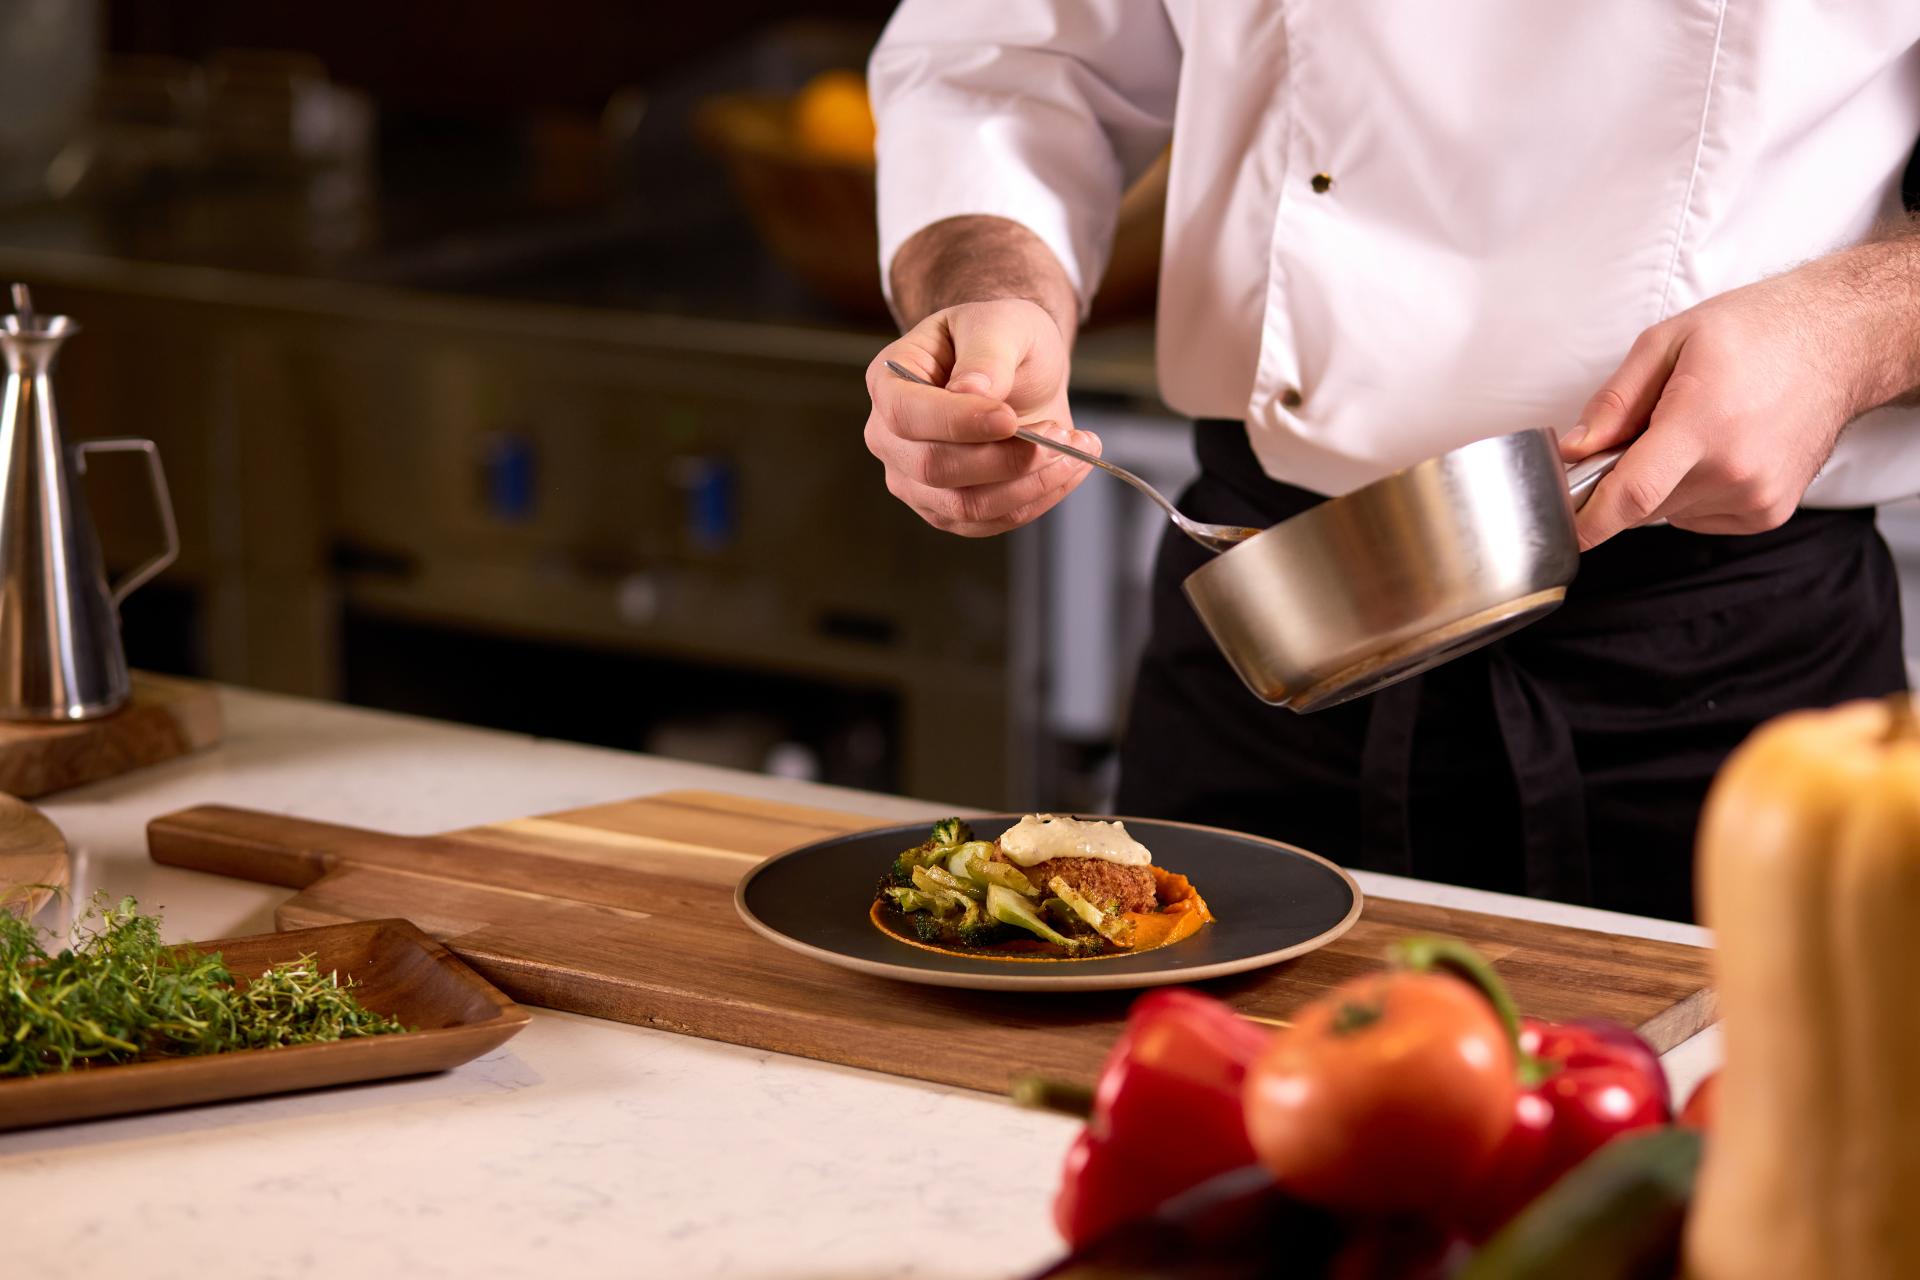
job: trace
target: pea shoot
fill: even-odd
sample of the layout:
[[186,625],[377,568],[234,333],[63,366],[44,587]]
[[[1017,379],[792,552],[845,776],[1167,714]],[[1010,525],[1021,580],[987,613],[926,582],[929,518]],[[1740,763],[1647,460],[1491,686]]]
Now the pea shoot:
[[312,954],[275,965],[249,982],[238,982],[218,954],[162,944],[159,917],[142,913],[131,896],[113,902],[97,894],[61,949],[51,935],[0,907],[0,1078],[149,1059],[323,1042],[406,1031],[398,1021],[372,1012],[353,994],[354,982],[319,968]]

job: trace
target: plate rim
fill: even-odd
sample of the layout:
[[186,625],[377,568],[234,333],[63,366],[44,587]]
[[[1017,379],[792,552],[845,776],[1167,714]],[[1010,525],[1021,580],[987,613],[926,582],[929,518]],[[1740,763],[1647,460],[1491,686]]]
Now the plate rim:
[[[1266,968],[1326,946],[1347,933],[1357,922],[1367,898],[1354,876],[1328,858],[1283,840],[1211,825],[1166,819],[1112,815],[1067,814],[1072,817],[1103,821],[1146,823],[1227,836],[1270,846],[1322,865],[1346,884],[1351,898],[1349,910],[1339,922],[1311,938],[1271,952],[1189,968],[1164,969],[1143,973],[1018,974],[962,973],[920,969],[856,957],[807,943],[777,930],[756,916],[745,901],[749,887],[768,867],[821,846],[890,829],[915,827],[914,822],[885,822],[806,842],[759,861],[741,877],[734,891],[735,912],[753,932],[787,950],[845,970],[921,985],[970,990],[1007,991],[1079,991],[1135,989],[1197,982]],[[1006,819],[1017,822],[1024,814],[961,811],[955,815],[972,820]]]

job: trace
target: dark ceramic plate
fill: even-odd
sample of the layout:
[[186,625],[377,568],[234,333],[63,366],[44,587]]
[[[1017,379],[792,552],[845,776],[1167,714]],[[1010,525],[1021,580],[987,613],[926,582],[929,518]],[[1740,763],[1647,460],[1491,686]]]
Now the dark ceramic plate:
[[[877,884],[896,855],[925,839],[930,823],[879,828],[804,845],[762,863],[743,879],[735,903],[748,926],[783,947],[844,968],[930,985],[997,990],[1067,990],[1118,989],[1197,981],[1267,966],[1321,947],[1345,933],[1359,916],[1363,896],[1349,875],[1324,858],[1276,841],[1212,828],[1142,819],[1125,819],[1129,833],[1152,850],[1156,864],[1189,877],[1211,907],[1216,921],[1189,939],[1150,951],[1083,960],[1037,963],[948,955],[922,950],[881,933],[867,916]],[[1018,814],[968,818],[978,839],[993,839],[1018,820]]]

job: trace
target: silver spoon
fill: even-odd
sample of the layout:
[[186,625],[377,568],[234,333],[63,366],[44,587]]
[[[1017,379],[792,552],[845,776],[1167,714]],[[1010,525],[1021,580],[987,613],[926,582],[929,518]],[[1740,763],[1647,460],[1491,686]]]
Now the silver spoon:
[[[1242,526],[1205,523],[1191,519],[1182,513],[1152,485],[1131,471],[1022,426],[1016,428],[1014,435],[1021,440],[1053,450],[1090,464],[1124,481],[1156,503],[1179,529],[1200,545],[1218,553],[1260,533],[1261,529]],[[886,366],[895,376],[929,388],[935,385],[895,361],[887,359]]]

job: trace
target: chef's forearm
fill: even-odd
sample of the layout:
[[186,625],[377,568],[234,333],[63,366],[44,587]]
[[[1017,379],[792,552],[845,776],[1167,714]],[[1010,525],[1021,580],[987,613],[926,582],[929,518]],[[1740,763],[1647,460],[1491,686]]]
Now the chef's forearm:
[[1890,404],[1920,402],[1920,217],[1909,215],[1869,242],[1825,257],[1800,269],[1821,286],[1854,338],[1849,366],[1855,383],[1849,390],[1853,414]]
[[944,219],[920,230],[904,242],[894,256],[890,273],[894,313],[905,329],[934,313],[962,303],[1016,299],[1033,301],[1052,316],[1069,346],[1077,330],[1078,300],[1064,267],[1038,236],[1018,222],[994,216],[972,215]]

